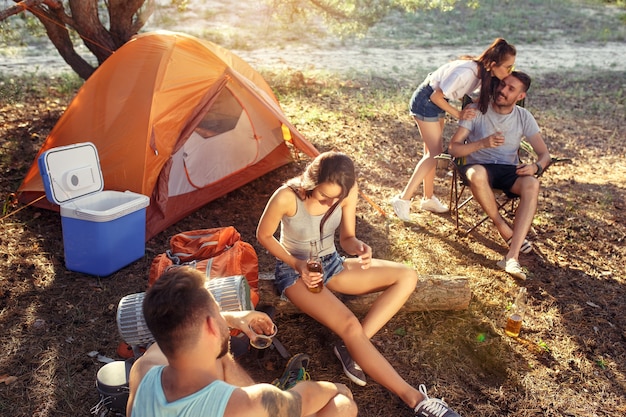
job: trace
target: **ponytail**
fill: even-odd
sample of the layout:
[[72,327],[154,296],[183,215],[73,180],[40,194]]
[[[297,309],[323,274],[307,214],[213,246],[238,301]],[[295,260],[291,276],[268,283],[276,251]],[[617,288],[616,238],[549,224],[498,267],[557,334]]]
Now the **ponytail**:
[[481,81],[481,86],[480,95],[478,101],[478,109],[484,114],[487,110],[491,100],[499,83],[498,78],[493,76],[488,68],[491,64],[500,65],[508,56],[516,56],[516,48],[512,45],[502,38],[498,38],[475,60],[478,64],[479,68],[479,77]]

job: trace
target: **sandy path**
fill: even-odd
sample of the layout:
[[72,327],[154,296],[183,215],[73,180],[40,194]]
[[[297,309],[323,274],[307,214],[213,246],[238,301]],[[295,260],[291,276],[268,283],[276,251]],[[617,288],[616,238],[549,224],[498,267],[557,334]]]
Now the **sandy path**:
[[[323,49],[306,46],[284,48],[263,48],[250,51],[234,51],[257,69],[325,70],[342,73],[366,73],[383,76],[411,77],[413,73],[433,69],[447,61],[463,54],[477,54],[481,52],[466,47],[395,49],[353,47],[344,49],[339,48]],[[600,45],[564,44],[544,46],[538,45],[518,45],[517,68],[533,75],[561,70],[572,70],[589,71],[597,70],[626,71],[626,43],[611,43]],[[30,47],[12,50],[10,55],[0,57],[0,72],[7,74],[16,74],[24,72],[55,73],[70,71],[68,67],[57,53],[51,47],[39,48]]]
[[[267,68],[322,69],[347,73],[354,72],[367,72],[380,75],[401,74],[411,74],[420,69],[426,70],[433,69],[450,60],[464,54],[480,54],[480,50],[474,51],[464,47],[446,48],[419,48],[400,50],[373,48],[365,49],[361,48],[324,50],[307,47],[297,47],[287,49],[261,49],[253,51],[238,51],[238,54],[256,68],[260,69]],[[516,67],[533,75],[561,70],[574,70],[578,69],[582,71],[597,70],[626,71],[626,43],[612,43],[599,46],[562,44],[548,47],[531,45],[527,46],[517,46],[518,52]]]

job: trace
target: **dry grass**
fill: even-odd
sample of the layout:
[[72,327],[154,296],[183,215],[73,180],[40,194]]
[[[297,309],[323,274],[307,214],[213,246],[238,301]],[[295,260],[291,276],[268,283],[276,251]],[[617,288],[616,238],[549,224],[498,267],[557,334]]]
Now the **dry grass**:
[[[420,273],[469,276],[473,299],[465,312],[438,311],[396,315],[373,339],[381,351],[409,382],[426,384],[431,395],[444,398],[463,416],[613,416],[626,414],[626,328],[623,321],[626,298],[626,222],[625,161],[626,75],[617,71],[545,74],[535,78],[527,107],[536,115],[552,154],[573,161],[551,167],[543,178],[539,206],[531,234],[536,250],[520,259],[531,277],[523,285],[494,266],[504,252],[503,243],[487,223],[470,236],[457,235],[451,217],[417,212],[414,223],[403,223],[392,217],[387,200],[404,185],[421,154],[421,141],[405,109],[413,86],[396,80],[403,77],[346,79],[339,76],[284,71],[263,73],[275,88],[290,119],[320,150],[338,149],[353,156],[359,169],[359,184],[364,193],[386,212],[386,217],[365,201],[359,202],[357,234],[374,248],[375,256],[408,263]],[[282,168],[211,203],[146,243],[146,257],[102,280],[65,270],[59,213],[26,208],[0,222],[0,375],[15,375],[18,381],[0,385],[0,414],[15,416],[84,416],[99,399],[93,383],[101,363],[87,355],[91,350],[115,358],[119,341],[115,321],[117,303],[124,295],[145,290],[149,264],[154,256],[166,249],[169,237],[182,230],[234,225],[257,250],[261,271],[272,271],[273,260],[254,240],[255,227],[266,201],[279,183],[300,172],[306,160]],[[71,98],[72,92],[60,92],[57,81],[41,76],[26,97],[0,103],[0,189],[4,197],[15,191],[40,145]],[[329,347],[335,336],[306,316],[276,314],[281,340],[292,353],[307,352],[313,357],[311,376],[348,383]],[[364,388],[352,386],[362,417],[413,414],[394,396],[372,381]],[[528,287],[530,311],[519,339],[508,338],[503,331],[505,312],[520,285]],[[259,382],[279,376],[285,361],[273,350],[261,357],[246,355],[241,362]],[[450,178],[443,176],[436,180],[437,195],[447,196]],[[32,80],[17,77],[17,85],[32,85]],[[448,138],[453,128],[450,122],[445,133]]]
[[[625,374],[623,345],[626,334],[619,320],[624,298],[624,187],[624,148],[613,139],[623,137],[624,101],[614,97],[608,86],[621,83],[612,72],[586,77],[574,74],[547,75],[536,80],[529,103],[555,156],[573,159],[571,164],[555,164],[544,177],[541,198],[531,237],[535,244],[535,253],[521,258],[531,277],[525,284],[531,295],[531,310],[520,339],[510,339],[502,333],[505,312],[520,284],[498,270],[494,262],[502,256],[504,245],[487,223],[469,237],[457,235],[450,217],[418,213],[416,224],[406,224],[393,219],[386,220],[365,201],[360,206],[359,232],[374,247],[376,255],[409,263],[423,274],[460,274],[470,277],[473,297],[469,310],[462,312],[437,312],[397,316],[376,339],[385,354],[411,382],[426,382],[439,395],[443,395],[465,415],[575,415],[613,415],[624,411]],[[322,149],[337,148],[355,156],[360,169],[360,184],[365,193],[390,213],[387,200],[404,185],[416,161],[417,133],[404,114],[405,86],[385,81],[374,85],[318,87],[323,91],[307,92],[306,96],[324,98],[310,101],[305,109],[299,101],[293,115],[335,113],[339,118],[317,117],[316,122],[299,126],[308,137],[329,137],[315,144]],[[566,97],[583,84],[593,101],[574,101]],[[447,194],[450,179],[439,178],[438,195]],[[359,388],[357,394],[369,399],[386,395],[379,390],[363,394]],[[365,103],[376,103],[377,111],[363,115]],[[554,91],[562,92],[565,99],[554,103]],[[409,416],[400,404],[393,412]],[[334,100],[337,96],[354,97],[350,100]],[[398,336],[396,329],[404,329],[406,336]],[[541,109],[550,109],[550,115],[544,115]],[[327,352],[318,360],[327,361]],[[580,114],[587,114],[583,123]]]
[[[402,187],[419,155],[419,137],[404,111],[404,100],[412,86],[397,85],[391,80],[348,82],[335,78],[309,78],[267,73],[267,77],[281,95],[285,111],[320,150],[337,148],[355,157],[361,189],[389,215],[385,217],[364,200],[359,204],[358,234],[374,248],[376,256],[411,264],[421,274],[458,274],[470,277],[473,299],[467,311],[399,314],[373,339],[383,353],[411,383],[425,383],[433,395],[445,397],[463,415],[498,416],[535,416],[544,415],[605,416],[625,413],[626,359],[623,318],[625,263],[624,175],[623,146],[612,137],[624,137],[623,118],[593,112],[586,101],[577,104],[589,117],[583,121],[566,106],[554,106],[552,91],[567,91],[568,77],[543,77],[537,81],[529,107],[537,116],[554,155],[573,159],[571,164],[555,165],[546,173],[532,235],[536,251],[521,258],[531,277],[525,284],[530,296],[530,311],[520,339],[506,338],[502,329],[506,310],[520,284],[494,266],[505,248],[488,224],[469,236],[457,235],[451,217],[418,212],[410,225],[392,218],[386,201]],[[107,278],[99,279],[67,271],[64,267],[59,214],[30,208],[2,220],[0,290],[0,340],[2,347],[0,373],[18,376],[17,382],[0,386],[0,410],[7,415],[86,415],[98,399],[93,380],[101,364],[86,355],[93,350],[114,358],[119,340],[115,325],[116,304],[123,295],[144,290],[151,257],[165,249],[169,237],[178,231],[232,224],[257,248],[261,270],[271,271],[273,260],[254,241],[254,227],[270,194],[284,180],[301,171],[303,161],[282,168],[210,204],[148,242],[146,257]],[[23,107],[3,107],[2,191],[13,192],[42,139],[62,112],[63,96],[59,107],[42,108],[36,96]],[[312,377],[347,382],[329,348],[334,336],[306,316],[277,314],[282,341],[292,353],[303,351],[313,355]],[[411,415],[402,403],[374,382],[363,388],[353,387],[363,416]],[[242,362],[258,380],[267,380],[280,374],[284,361],[272,350],[260,359],[249,355]],[[614,73],[597,73],[583,80],[596,98],[624,108],[605,85],[616,82]],[[448,192],[449,177],[437,179],[437,193],[443,197]],[[292,83],[294,78],[305,82],[301,85]]]

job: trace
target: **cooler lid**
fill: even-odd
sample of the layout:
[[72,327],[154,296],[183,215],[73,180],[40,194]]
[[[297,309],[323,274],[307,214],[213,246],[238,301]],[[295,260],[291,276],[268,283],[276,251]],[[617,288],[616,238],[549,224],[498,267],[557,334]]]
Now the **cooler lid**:
[[49,149],[38,158],[38,166],[43,179],[47,200],[60,205],[71,200],[103,191],[104,183],[99,161],[97,150],[94,144],[90,142],[86,142]]

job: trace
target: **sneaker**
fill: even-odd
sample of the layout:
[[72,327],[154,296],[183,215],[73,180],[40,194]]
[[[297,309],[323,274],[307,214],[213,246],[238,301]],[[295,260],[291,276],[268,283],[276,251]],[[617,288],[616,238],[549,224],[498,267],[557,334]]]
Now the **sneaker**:
[[497,266],[504,270],[512,276],[521,280],[526,280],[526,275],[522,269],[521,266],[517,260],[513,258],[508,259],[504,258],[497,262]]
[[[520,252],[525,254],[529,254],[532,250],[532,244],[529,240],[525,239],[520,249]],[[509,247],[512,241],[512,237],[506,241],[506,242]]]
[[415,407],[414,412],[416,417],[460,417],[460,415],[449,408],[447,404],[443,400],[428,397],[425,386],[420,384],[419,389],[420,393],[426,398]]
[[411,200],[405,200],[400,198],[400,195],[395,195],[390,201],[390,202],[397,217],[406,222],[411,222],[410,215],[410,210]]
[[361,368],[351,357],[347,349],[343,343],[339,343],[334,346],[334,352],[337,357],[340,361],[342,365],[344,372],[349,379],[356,384],[360,386],[366,386],[366,379],[365,374]]
[[437,197],[433,195],[430,199],[422,198],[420,206],[420,209],[430,211],[434,213],[444,213],[449,211],[449,207],[439,201]]
[[309,355],[301,353],[299,353],[290,358],[286,365],[285,370],[280,378],[275,379],[271,384],[283,390],[288,390],[300,382],[309,380],[310,376],[306,370],[308,366],[310,359]]

